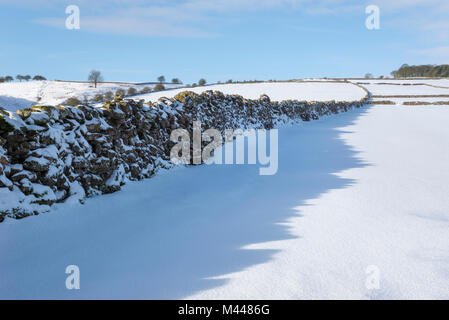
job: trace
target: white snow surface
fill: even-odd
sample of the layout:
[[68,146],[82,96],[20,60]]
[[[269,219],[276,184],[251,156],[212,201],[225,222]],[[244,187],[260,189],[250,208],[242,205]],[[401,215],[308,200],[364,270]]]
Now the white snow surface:
[[437,86],[448,87],[449,89],[449,79],[442,78],[442,79],[429,78],[425,78],[419,79],[420,78],[416,78],[414,79],[359,79],[355,80],[353,79],[349,79],[349,81],[356,83],[369,83],[373,84],[378,83],[403,84],[427,84]]
[[[361,109],[279,130],[279,170],[275,176],[259,176],[256,165],[206,165],[169,170],[144,181],[127,184],[121,192],[88,199],[85,205],[64,203],[56,206],[50,213],[18,220],[6,219],[0,226],[0,298],[143,298],[302,299],[306,298],[395,299],[449,299],[449,169],[449,108],[438,106],[369,106]],[[77,265],[80,269],[80,290],[66,290],[67,265]],[[366,284],[372,266],[380,271],[379,289],[367,289]]]
[[[71,97],[76,97],[82,101],[85,95],[90,99],[99,93],[103,94],[109,90],[114,94],[118,89],[122,89],[126,92],[131,86],[139,91],[146,87],[152,88],[156,85],[146,84],[104,83],[98,83],[96,89],[91,83],[86,83],[63,81],[30,81],[28,82],[18,82],[0,83],[0,107],[10,111],[15,111],[21,109],[30,107],[37,104],[44,105],[55,105],[60,104]],[[182,86],[177,84],[165,84],[165,88],[176,88]]]
[[209,85],[200,87],[178,89],[155,92],[136,96],[136,99],[144,99],[147,101],[156,101],[162,97],[170,98],[185,90],[201,93],[207,90],[220,91],[225,94],[236,94],[248,99],[257,99],[263,94],[268,95],[272,101],[292,100],[315,101],[327,101],[331,100],[342,101],[352,101],[362,99],[366,94],[364,90],[351,83],[315,81],[316,82],[273,82],[251,83],[238,83]]
[[362,84],[363,88],[364,87],[374,95],[449,95],[449,87],[445,88],[441,88],[433,87],[425,85],[411,85],[377,84]]

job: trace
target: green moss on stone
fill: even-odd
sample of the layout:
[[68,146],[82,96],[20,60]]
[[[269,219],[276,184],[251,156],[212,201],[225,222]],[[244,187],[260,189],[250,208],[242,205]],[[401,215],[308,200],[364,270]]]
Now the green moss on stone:
[[190,91],[185,91],[178,93],[175,97],[174,95],[174,99],[183,103],[187,103],[186,102],[188,99],[189,98],[195,101],[199,96],[199,95],[194,92]]
[[0,134],[7,133],[14,131],[14,126],[10,124],[10,123],[6,121],[3,115],[0,115]]

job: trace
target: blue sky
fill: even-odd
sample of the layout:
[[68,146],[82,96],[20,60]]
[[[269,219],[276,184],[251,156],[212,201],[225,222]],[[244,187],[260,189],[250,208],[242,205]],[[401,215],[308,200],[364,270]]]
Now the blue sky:
[[[358,1],[346,0],[201,0],[167,1],[119,0],[0,0],[1,67],[0,75],[41,74],[50,79],[85,80],[90,69],[101,70],[106,81],[152,81],[162,74],[168,79],[179,78],[185,83],[192,83],[203,77],[209,81],[286,79],[310,77],[347,77],[362,76],[368,72],[377,75],[387,75],[402,64],[449,63],[449,0],[402,0]],[[375,3],[380,9],[380,30],[367,30],[365,7]],[[66,7],[73,4],[80,8],[80,30],[65,29]]]

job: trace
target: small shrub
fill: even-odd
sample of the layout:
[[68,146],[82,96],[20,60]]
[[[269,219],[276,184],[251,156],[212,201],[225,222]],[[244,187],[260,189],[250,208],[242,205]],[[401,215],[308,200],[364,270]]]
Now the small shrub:
[[125,91],[122,89],[118,89],[115,94],[115,96],[119,96],[124,97],[125,95]]
[[145,87],[138,93],[143,94],[149,93],[151,92],[151,88],[149,87]]
[[113,93],[110,91],[106,91],[108,92],[104,93],[104,99],[109,101],[110,100],[114,99],[113,98]]
[[82,104],[80,100],[79,99],[75,97],[70,97],[72,98],[69,98],[63,102],[63,105],[72,106],[76,106]]
[[101,94],[96,94],[93,98],[92,100],[95,102],[100,102],[104,100],[104,96]]
[[130,87],[127,92],[127,96],[132,96],[137,94],[137,90],[135,88],[131,87]]
[[158,84],[154,87],[155,92],[156,91],[166,90],[165,89],[165,88],[163,84],[160,83]]

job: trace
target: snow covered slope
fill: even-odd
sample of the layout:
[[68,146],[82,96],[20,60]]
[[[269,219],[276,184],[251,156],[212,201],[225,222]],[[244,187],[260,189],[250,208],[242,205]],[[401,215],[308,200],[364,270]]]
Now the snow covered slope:
[[[114,93],[119,89],[127,90],[132,87],[139,91],[145,87],[151,88],[155,85],[138,85],[114,83],[99,83],[95,89],[92,84],[88,83],[53,81],[31,81],[27,82],[20,82],[0,83],[0,106],[7,110],[14,111],[32,106],[36,104],[51,105],[56,105],[61,103],[71,97],[76,97],[82,101],[85,95],[89,99],[99,93],[103,94],[108,91]],[[182,85],[168,84],[165,88],[176,88]]]
[[[449,171],[445,168],[449,158],[449,130],[446,124],[449,119],[449,109],[438,107],[371,107],[359,114],[342,115],[340,119],[332,119],[316,128],[307,128],[302,136],[306,141],[297,144],[310,152],[309,143],[322,143],[326,132],[335,140],[314,153],[314,159],[319,159],[328,154],[333,154],[333,164],[322,159],[317,166],[309,164],[307,158],[299,161],[303,168],[309,166],[309,173],[292,183],[292,188],[296,188],[306,182],[308,174],[316,176],[323,175],[320,194],[296,205],[292,204],[290,210],[296,213],[284,223],[293,239],[270,241],[244,246],[248,250],[273,250],[277,251],[269,262],[217,277],[229,280],[222,286],[195,293],[188,298],[260,298],[391,299],[449,299],[449,279],[447,271],[449,263],[449,197]],[[370,289],[365,285],[373,269],[379,272],[379,289]],[[289,134],[294,135],[295,128]]]
[[[122,192],[90,199],[85,205],[60,204],[56,212],[19,220],[7,219],[0,226],[0,298],[293,298],[359,298],[363,299],[408,298],[449,298],[449,213],[449,172],[446,167],[449,160],[449,109],[445,107],[372,106],[293,127],[282,128],[279,132],[279,172],[272,176],[258,176],[258,166],[247,165],[229,166],[202,166],[176,169],[147,180],[126,185]],[[67,290],[65,268],[72,263],[80,267],[81,290]],[[379,271],[379,289],[369,289],[366,284],[371,268]]]
[[[398,105],[381,105],[371,106],[292,127],[284,127],[279,130],[279,170],[274,176],[258,176],[258,165],[207,165],[176,169],[160,173],[151,179],[127,184],[121,192],[88,199],[85,205],[65,203],[57,205],[53,212],[20,220],[6,219],[0,226],[0,298],[57,298],[68,299],[91,298],[251,298],[284,299],[325,298],[386,299],[449,299],[449,197],[449,126],[449,106],[401,106],[402,101],[441,101],[441,98],[392,98]],[[80,267],[81,290],[66,290],[67,265],[76,265]],[[396,86],[395,94],[421,94],[418,86]],[[372,275],[378,275],[379,286],[369,286]],[[295,88],[290,88],[283,100],[298,94]]]
[[449,95],[449,88],[442,88],[434,87],[423,85],[406,85],[372,84],[363,84],[363,88],[364,87],[374,95]]
[[437,86],[449,87],[449,79],[427,79],[423,78],[421,79],[361,79],[353,80],[355,79],[350,80],[351,82],[358,83],[368,83],[373,84],[380,83],[380,84],[384,83],[391,84],[404,84],[408,85],[415,84],[427,84]]
[[350,83],[315,81],[313,82],[274,82],[252,83],[219,84],[200,87],[171,90],[156,92],[137,96],[136,99],[143,99],[150,101],[156,101],[162,97],[173,97],[180,92],[187,90],[199,93],[208,90],[220,91],[226,94],[236,94],[248,99],[257,99],[263,94],[268,95],[272,101],[293,100],[318,101],[328,101],[332,100],[341,101],[352,101],[362,99],[366,93],[360,88]]

